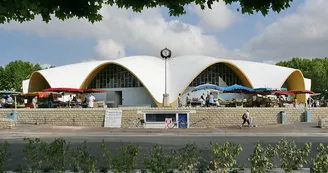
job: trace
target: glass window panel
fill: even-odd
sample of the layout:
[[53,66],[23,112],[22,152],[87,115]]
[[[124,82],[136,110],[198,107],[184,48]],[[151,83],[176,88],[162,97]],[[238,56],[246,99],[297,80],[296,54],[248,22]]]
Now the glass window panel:
[[89,88],[96,88],[94,87],[103,88],[110,88],[129,87],[142,87],[142,85],[135,76],[133,76],[130,72],[123,68],[117,65],[112,64],[108,65],[104,68],[104,69],[100,71],[92,81],[88,87]]
[[239,78],[227,65],[220,63],[219,64],[215,64],[209,67],[199,74],[189,85],[194,87],[203,84],[208,83],[215,84],[220,86],[222,85],[224,86],[236,84],[241,84],[241,82]]

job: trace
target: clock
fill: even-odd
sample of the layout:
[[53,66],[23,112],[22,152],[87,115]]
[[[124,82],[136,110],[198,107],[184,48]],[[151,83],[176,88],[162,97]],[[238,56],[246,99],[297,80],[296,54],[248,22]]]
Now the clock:
[[161,53],[161,57],[167,59],[165,58],[170,58],[171,56],[171,50],[170,50],[166,48],[162,50]]

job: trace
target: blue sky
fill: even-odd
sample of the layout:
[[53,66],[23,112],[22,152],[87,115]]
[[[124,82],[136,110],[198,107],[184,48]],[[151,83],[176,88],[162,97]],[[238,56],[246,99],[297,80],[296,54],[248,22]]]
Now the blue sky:
[[[95,49],[103,37],[96,34],[88,36],[83,35],[71,37],[56,30],[56,27],[63,27],[59,21],[55,24],[49,24],[54,31],[52,32],[40,34],[40,28],[45,27],[46,24],[34,23],[29,22],[24,24],[8,24],[0,25],[0,44],[1,60],[0,65],[4,65],[14,60],[20,60],[29,61],[33,63],[47,64],[56,65],[56,66],[84,61],[96,56]],[[254,45],[264,45],[257,40],[269,38],[265,32],[265,28],[269,28],[272,24],[282,19],[297,13],[297,8],[304,6],[304,1],[299,0],[292,3],[290,8],[278,14],[270,12],[268,16],[264,17],[260,14],[249,15],[236,12],[238,6],[235,4],[228,7],[231,12],[239,18],[234,23],[224,30],[215,30],[210,32],[205,29],[202,35],[214,37],[218,43],[223,46],[225,50],[232,51],[242,49],[249,43],[255,43],[251,46],[254,50]],[[122,41],[114,36],[107,35],[104,40],[114,40],[114,43],[119,42],[123,50],[125,55],[146,54],[152,55],[152,51],[146,50],[147,44],[153,44],[148,40],[142,41],[143,47],[139,45],[135,47],[135,42],[126,41]],[[201,28],[203,27],[198,24],[201,20],[200,15],[195,13],[190,13],[180,17],[171,17],[167,14],[167,10],[162,9],[160,15],[167,21],[177,20],[182,23]],[[280,57],[276,59],[271,55],[266,58],[261,59],[258,51],[254,51],[255,53],[245,51],[245,59],[256,61],[263,61],[274,62],[280,60],[291,58],[294,52],[283,54],[281,53]],[[309,55],[305,53],[304,56],[324,56],[324,54],[317,54]],[[109,50],[117,48],[107,44]],[[69,20],[63,23],[63,25],[68,25]],[[111,34],[115,35],[115,32],[110,30]],[[261,29],[255,29],[257,25]],[[122,31],[127,33],[131,30]],[[130,14],[130,18],[135,16]],[[85,25],[81,24],[82,29]],[[316,2],[321,0],[312,0]],[[141,20],[146,17],[140,17]],[[171,40],[177,42],[180,40]],[[189,53],[186,47],[186,53]],[[287,50],[281,50],[282,53]],[[63,33],[67,29],[63,29]],[[210,55],[218,53],[214,52]],[[299,56],[296,52],[295,56]],[[217,14],[220,15],[220,10]],[[249,40],[256,40],[252,42]],[[144,31],[140,30],[140,33]],[[257,50],[263,50],[259,48]]]

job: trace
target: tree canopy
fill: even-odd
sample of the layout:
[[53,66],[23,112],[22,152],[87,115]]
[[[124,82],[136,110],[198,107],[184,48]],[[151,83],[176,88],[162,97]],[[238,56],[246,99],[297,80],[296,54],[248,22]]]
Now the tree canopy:
[[[85,18],[91,22],[101,21],[102,17],[99,12],[102,7],[108,5],[116,5],[121,8],[131,9],[136,12],[140,12],[146,8],[154,8],[159,6],[168,7],[170,16],[178,16],[186,13],[185,7],[189,4],[194,3],[199,6],[204,10],[206,7],[210,9],[214,3],[218,3],[220,0],[4,0],[0,0],[0,23],[4,23],[12,21],[24,22],[34,20],[35,16],[41,15],[44,22],[49,22],[53,16],[57,18],[63,20],[75,17],[80,18]],[[293,0],[221,0],[227,4],[228,5],[234,3],[239,3],[240,7],[236,10],[244,14],[252,14],[255,12],[259,12],[266,16],[270,10],[278,13],[282,10],[289,8],[290,4]]]
[[311,87],[313,91],[319,93],[326,98],[328,98],[328,90],[327,92],[328,86],[328,57],[324,58],[304,59],[296,57],[289,61],[282,61],[277,63],[276,65],[293,68],[301,70],[305,78],[309,78],[312,82]]
[[40,65],[38,64],[33,64],[29,62],[25,62],[20,60],[16,61],[13,61],[4,67],[0,66],[0,90],[8,90],[21,91],[22,89],[22,81],[28,79],[29,79],[30,75],[35,71],[41,70],[42,69]]

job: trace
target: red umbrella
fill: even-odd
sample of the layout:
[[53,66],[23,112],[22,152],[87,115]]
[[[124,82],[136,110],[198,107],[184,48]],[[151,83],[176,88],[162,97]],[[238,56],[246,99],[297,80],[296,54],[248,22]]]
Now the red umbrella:
[[66,93],[64,92],[71,93],[83,93],[83,90],[82,89],[72,88],[47,88],[49,89],[44,89],[43,92],[62,92]]
[[271,92],[271,94],[278,95],[291,95],[295,94],[289,91],[282,91],[279,90]]
[[108,92],[108,90],[98,89],[83,89],[83,93],[104,93]]
[[294,94],[316,94],[312,91],[306,90],[290,90],[289,92],[293,93]]

